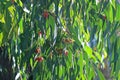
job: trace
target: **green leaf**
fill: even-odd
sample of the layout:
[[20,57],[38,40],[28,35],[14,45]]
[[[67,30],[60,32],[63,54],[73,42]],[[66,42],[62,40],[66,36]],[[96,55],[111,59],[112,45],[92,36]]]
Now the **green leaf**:
[[74,16],[74,12],[72,8],[70,11],[70,17],[72,18]]
[[78,62],[78,63],[80,67],[80,73],[82,79],[83,73],[83,55],[84,54],[80,53],[80,58]]
[[23,20],[22,17],[19,23],[20,34],[21,33],[23,33]]
[[23,2],[22,4],[21,0],[19,0],[19,4],[22,8],[23,6]]
[[88,46],[84,46],[84,50],[88,55],[91,59],[92,56],[92,49]]
[[55,20],[53,16],[50,15],[49,18],[49,24],[52,28],[52,33],[54,30],[55,24]]
[[111,4],[109,3],[105,9],[105,13],[107,17],[107,18],[112,24],[113,20],[113,9]]
[[73,58],[72,57],[73,55],[71,51],[69,51],[69,54],[67,58],[66,59],[66,65],[68,70],[72,65],[73,63],[72,62]]
[[30,64],[33,69],[33,60],[34,59],[30,58]]
[[63,68],[61,64],[59,67],[59,78],[63,77],[62,76],[62,72]]
[[48,29],[47,27],[46,35],[46,39],[50,37],[51,31],[50,26]]
[[116,21],[120,21],[120,5],[117,4],[116,15]]
[[95,75],[93,67],[91,65],[90,72],[89,76],[90,74],[90,76],[88,80],[91,80],[94,76]]
[[100,80],[106,80],[104,76],[100,70],[98,69],[97,68],[97,72]]
[[116,68],[115,72],[117,73],[114,74],[118,74],[120,69],[120,57],[119,55],[119,59],[118,59],[116,64]]
[[101,53],[95,52],[94,53],[96,57],[97,57],[100,62],[102,62],[102,58],[100,54]]
[[11,7],[8,7],[9,12],[13,15],[11,16],[14,16],[14,12],[15,10],[14,6],[9,6]]
[[0,45],[1,47],[3,37],[3,33],[1,31],[0,36]]
[[1,14],[0,12],[0,21],[1,23],[5,23],[5,21],[4,14]]
[[[89,74],[90,74],[89,68],[90,70],[89,65],[89,61],[87,53],[84,53],[84,57],[86,62],[86,73]],[[89,76],[89,75],[88,74],[88,76]],[[88,80],[89,80],[89,79],[88,78]]]
[[56,4],[52,3],[49,8],[49,9],[52,13],[55,9],[55,5]]
[[116,8],[115,5],[116,0],[115,2],[115,0],[111,0],[111,3],[114,8]]

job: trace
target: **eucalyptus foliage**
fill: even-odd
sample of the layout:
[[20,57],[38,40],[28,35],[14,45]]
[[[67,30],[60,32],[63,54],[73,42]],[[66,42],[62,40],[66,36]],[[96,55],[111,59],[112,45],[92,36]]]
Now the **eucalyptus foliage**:
[[29,79],[38,80],[109,80],[107,79],[115,80],[119,80],[120,70],[120,55],[119,57],[120,49],[120,0],[0,0],[0,58],[0,79],[4,79],[7,75],[10,80],[25,80]]

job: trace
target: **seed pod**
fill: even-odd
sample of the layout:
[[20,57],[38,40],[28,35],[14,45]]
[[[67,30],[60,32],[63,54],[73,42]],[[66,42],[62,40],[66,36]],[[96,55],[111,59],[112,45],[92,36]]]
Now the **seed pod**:
[[98,48],[94,47],[93,50],[96,51],[97,49]]
[[11,0],[12,5],[14,2],[14,0]]
[[70,38],[64,38],[63,41],[65,43],[69,43],[69,44],[74,42],[74,40]]
[[51,52],[49,54],[50,59],[52,59],[53,54],[51,50]]
[[63,53],[63,49],[61,48],[56,48],[56,50],[58,54],[62,54]]
[[104,15],[103,14],[103,19],[106,20],[108,18]]

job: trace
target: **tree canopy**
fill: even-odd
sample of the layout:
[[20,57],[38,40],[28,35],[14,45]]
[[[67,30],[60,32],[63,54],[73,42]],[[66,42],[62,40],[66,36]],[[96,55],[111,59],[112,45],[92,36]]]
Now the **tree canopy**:
[[15,79],[16,80],[32,80],[30,79],[37,80],[109,80],[107,79],[119,80],[120,78],[120,49],[120,0],[0,0],[0,78],[5,79],[9,78],[11,80]]

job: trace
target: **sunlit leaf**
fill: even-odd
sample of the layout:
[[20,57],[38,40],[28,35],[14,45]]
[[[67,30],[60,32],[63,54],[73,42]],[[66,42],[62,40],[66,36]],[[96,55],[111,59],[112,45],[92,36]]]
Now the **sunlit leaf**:
[[23,20],[22,17],[19,23],[20,34],[21,33],[23,33]]
[[86,53],[87,53],[89,57],[92,57],[92,49],[88,46],[84,46],[84,49]]
[[120,21],[120,14],[119,16],[120,12],[120,5],[117,5],[116,14],[116,20],[119,21]]
[[113,9],[111,4],[109,3],[105,9],[105,13],[107,17],[107,18],[112,24],[113,20]]
[[2,44],[3,34],[1,31],[0,36],[0,46]]

